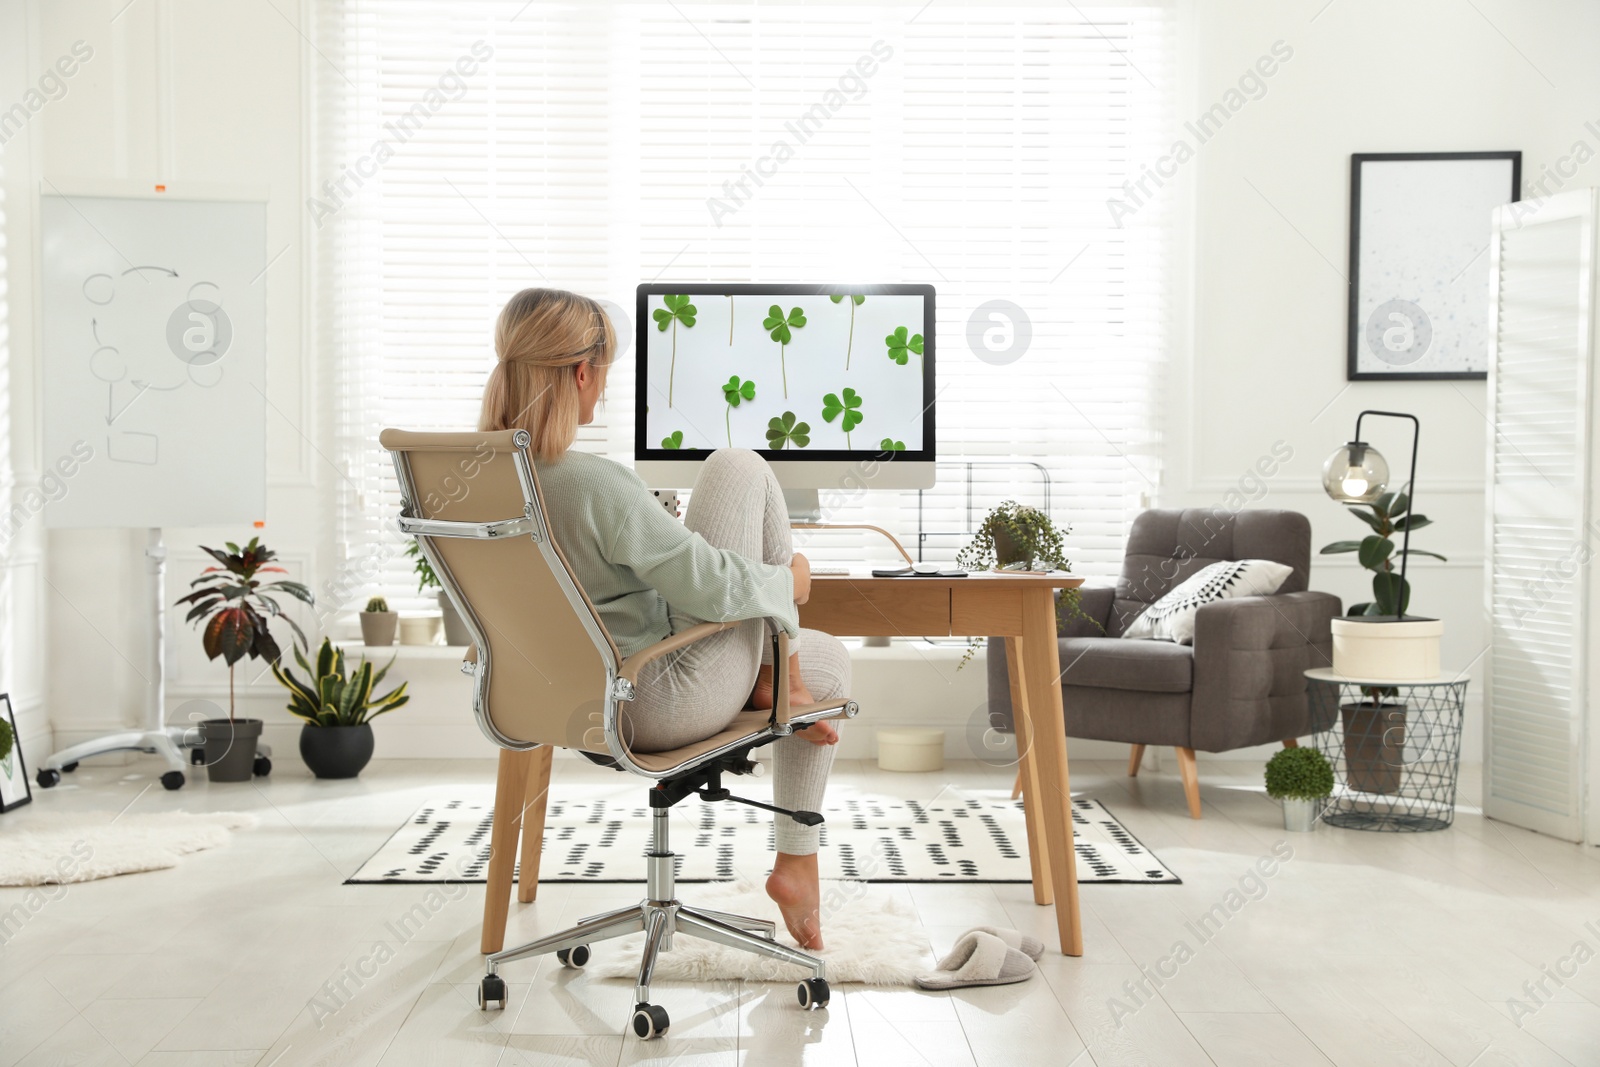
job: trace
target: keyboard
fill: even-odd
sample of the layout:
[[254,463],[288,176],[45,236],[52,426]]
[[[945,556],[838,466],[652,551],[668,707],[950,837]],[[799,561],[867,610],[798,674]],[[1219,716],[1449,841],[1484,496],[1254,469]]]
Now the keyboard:
[[842,566],[811,566],[810,573],[815,576],[847,576],[850,572],[850,568]]

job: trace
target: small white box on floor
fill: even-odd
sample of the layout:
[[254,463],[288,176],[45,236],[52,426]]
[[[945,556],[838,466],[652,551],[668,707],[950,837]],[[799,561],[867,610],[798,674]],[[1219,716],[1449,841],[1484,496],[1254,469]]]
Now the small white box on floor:
[[879,768],[888,771],[915,772],[940,771],[944,766],[944,730],[906,727],[880,729],[876,732]]

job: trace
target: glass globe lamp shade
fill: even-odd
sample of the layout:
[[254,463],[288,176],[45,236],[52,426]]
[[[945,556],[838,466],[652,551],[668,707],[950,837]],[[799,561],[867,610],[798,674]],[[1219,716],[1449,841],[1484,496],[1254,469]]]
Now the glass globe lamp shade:
[[1346,503],[1372,503],[1385,491],[1389,477],[1388,464],[1377,450],[1361,442],[1350,442],[1336,450],[1328,458],[1323,467],[1322,482],[1325,490],[1332,499]]

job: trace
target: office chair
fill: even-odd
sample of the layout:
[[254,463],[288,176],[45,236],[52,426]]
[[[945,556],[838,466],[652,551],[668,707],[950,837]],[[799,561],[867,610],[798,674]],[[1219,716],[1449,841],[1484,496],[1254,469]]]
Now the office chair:
[[659,953],[670,950],[674,934],[684,934],[809,968],[814,976],[798,984],[798,1004],[808,1010],[828,1005],[824,960],[776,942],[774,923],[685,905],[676,900],[674,854],[669,850],[669,808],[693,794],[705,801],[733,800],[770,810],[809,826],[823,822],[819,813],[781,809],[730,795],[721,776],[759,773],[751,751],[823,719],[856,716],[858,704],[845,698],[791,708],[787,696],[787,637],[772,621],[775,707],[769,711],[744,711],[721,733],[678,749],[647,754],[632,751],[620,719],[622,705],[636,698],[641,671],[647,664],[735,624],[702,622],[624,659],[551,535],[526,432],[414,433],[387,428],[379,438],[394,460],[402,497],[401,532],[414,536],[473,635],[474,714],[481,729],[498,747],[521,751],[543,746],[572,748],[593,760],[648,779],[653,844],[646,858],[646,894],[639,904],[584,919],[569,929],[490,955],[479,989],[479,1008],[505,1007],[508,990],[498,968],[516,959],[553,952],[565,967],[581,968],[594,943],[640,931],[646,935],[630,1027],[643,1039],[665,1034],[670,1021],[665,1008],[650,1003],[650,982]]

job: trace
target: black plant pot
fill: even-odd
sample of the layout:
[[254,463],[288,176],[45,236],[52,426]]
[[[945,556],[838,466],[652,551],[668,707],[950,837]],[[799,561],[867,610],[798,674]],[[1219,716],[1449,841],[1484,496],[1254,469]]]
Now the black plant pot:
[[204,741],[204,756],[209,782],[242,782],[251,780],[255,760],[257,743],[262,731],[263,721],[258,719],[241,718],[236,720],[222,719],[204,720],[201,724]]
[[1346,784],[1351,788],[1366,793],[1393,794],[1400,788],[1403,766],[1407,707],[1402,704],[1379,704],[1363,702],[1340,706],[1343,720],[1346,769]]
[[371,759],[374,749],[374,737],[370,723],[351,726],[313,726],[308,723],[302,727],[299,743],[300,752],[304,761],[316,777],[327,779],[344,779],[356,777]]

